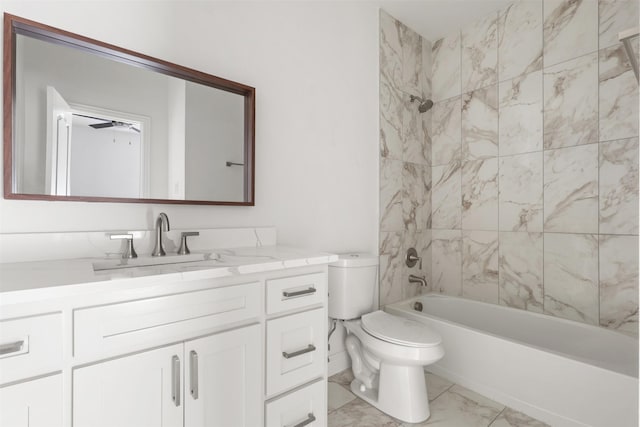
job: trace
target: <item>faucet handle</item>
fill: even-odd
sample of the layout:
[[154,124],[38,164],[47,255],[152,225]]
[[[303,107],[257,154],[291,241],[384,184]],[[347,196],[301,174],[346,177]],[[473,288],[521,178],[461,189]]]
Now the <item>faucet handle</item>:
[[181,235],[181,243],[177,253],[180,255],[185,255],[190,253],[190,251],[187,245],[187,237],[192,236],[199,236],[199,232],[182,232]]
[[405,262],[407,266],[407,267],[411,268],[415,266],[418,261],[420,262],[419,268],[421,271],[422,267],[422,257],[418,257],[418,254],[415,248],[409,248],[406,255]]
[[137,258],[137,254],[135,251],[133,244],[133,234],[110,234],[109,237],[112,240],[127,240],[127,246],[122,256],[123,259],[128,259]]

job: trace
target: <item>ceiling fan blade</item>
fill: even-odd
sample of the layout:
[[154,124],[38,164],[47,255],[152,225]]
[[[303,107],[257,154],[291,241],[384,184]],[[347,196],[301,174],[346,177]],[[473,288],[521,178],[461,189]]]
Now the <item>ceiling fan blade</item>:
[[88,125],[91,127],[95,129],[98,129],[111,127],[115,126],[113,122],[106,122],[104,123],[100,123]]

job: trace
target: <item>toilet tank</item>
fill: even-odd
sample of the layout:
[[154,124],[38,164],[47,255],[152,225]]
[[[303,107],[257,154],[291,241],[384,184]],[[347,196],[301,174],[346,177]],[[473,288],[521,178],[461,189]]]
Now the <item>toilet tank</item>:
[[357,318],[376,309],[375,304],[378,285],[377,281],[378,267],[378,256],[367,253],[350,253],[339,255],[339,260],[329,265],[328,286],[329,290],[328,303],[328,316],[335,319],[352,319]]

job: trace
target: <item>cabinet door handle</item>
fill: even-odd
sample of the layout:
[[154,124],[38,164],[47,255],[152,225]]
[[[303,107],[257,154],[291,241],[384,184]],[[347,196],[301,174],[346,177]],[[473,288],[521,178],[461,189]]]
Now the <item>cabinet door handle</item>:
[[307,418],[304,420],[296,424],[289,426],[290,427],[303,427],[317,420],[313,413],[309,413]]
[[13,342],[0,345],[0,355],[7,355],[11,353],[13,353],[21,351],[24,345],[24,340],[20,340],[20,341]]
[[306,348],[289,353],[287,352],[282,352],[283,357],[287,359],[302,355],[316,350],[316,348],[313,344],[309,344]]
[[180,387],[180,358],[175,354],[172,358],[172,399],[176,407],[180,406],[181,402],[180,401],[180,394],[181,396]]
[[198,356],[196,350],[191,350],[190,353],[190,392],[193,399],[196,400],[198,399]]
[[316,293],[316,289],[312,287],[309,287],[308,289],[297,291],[290,292],[288,291],[283,291],[282,293],[285,298],[289,298],[294,297],[312,294]]

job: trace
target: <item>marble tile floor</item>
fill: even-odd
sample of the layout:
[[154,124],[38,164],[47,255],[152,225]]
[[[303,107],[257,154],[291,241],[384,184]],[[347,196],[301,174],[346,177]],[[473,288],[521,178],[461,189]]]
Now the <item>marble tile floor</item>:
[[353,378],[352,371],[348,369],[329,378],[328,389],[328,427],[413,427],[431,426],[444,427],[549,427],[548,425],[467,389],[428,372],[425,373],[430,404],[431,416],[426,422],[417,424],[404,423],[389,416],[378,410],[354,395],[349,389],[349,385]]

